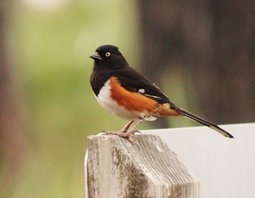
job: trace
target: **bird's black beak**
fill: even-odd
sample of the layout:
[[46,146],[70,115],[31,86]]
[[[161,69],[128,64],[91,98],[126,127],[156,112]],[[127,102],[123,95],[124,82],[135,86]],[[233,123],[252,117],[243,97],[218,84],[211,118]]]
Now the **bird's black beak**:
[[102,60],[102,57],[96,52],[89,57],[95,60]]

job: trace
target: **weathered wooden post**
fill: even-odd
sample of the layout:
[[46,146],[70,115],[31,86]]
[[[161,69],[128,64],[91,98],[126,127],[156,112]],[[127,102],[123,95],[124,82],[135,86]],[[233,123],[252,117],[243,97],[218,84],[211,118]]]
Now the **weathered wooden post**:
[[159,137],[154,135],[139,135],[135,136],[136,144],[134,145],[123,139],[117,136],[102,135],[100,136],[88,136],[88,151],[85,164],[85,171],[86,189],[88,198],[134,198],[139,197],[148,198],[146,197],[155,198],[199,198],[199,182],[195,180],[184,165]]

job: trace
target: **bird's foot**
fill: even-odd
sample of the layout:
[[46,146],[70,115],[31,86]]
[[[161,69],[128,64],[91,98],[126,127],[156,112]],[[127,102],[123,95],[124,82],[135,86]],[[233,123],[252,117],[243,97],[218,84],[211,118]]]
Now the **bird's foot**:
[[135,144],[134,135],[134,133],[133,133],[125,132],[127,133],[122,133],[122,136],[121,137],[127,140],[132,144]]
[[127,140],[132,144],[135,144],[134,138],[134,134],[137,133],[141,133],[141,132],[137,130],[133,131],[124,131],[120,130],[122,131],[102,131],[107,135],[116,135],[123,138]]
[[122,135],[123,131],[101,131],[107,135],[116,135],[122,137]]

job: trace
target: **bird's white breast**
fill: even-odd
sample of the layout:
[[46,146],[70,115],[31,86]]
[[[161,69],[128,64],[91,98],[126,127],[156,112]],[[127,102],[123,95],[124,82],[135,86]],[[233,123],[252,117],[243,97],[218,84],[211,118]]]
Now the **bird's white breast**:
[[111,96],[111,92],[110,81],[108,80],[101,89],[99,93],[96,97],[97,100],[100,105],[106,110],[116,115],[126,119],[133,119],[138,117],[140,115],[136,112],[132,112],[128,111],[123,107],[120,106]]

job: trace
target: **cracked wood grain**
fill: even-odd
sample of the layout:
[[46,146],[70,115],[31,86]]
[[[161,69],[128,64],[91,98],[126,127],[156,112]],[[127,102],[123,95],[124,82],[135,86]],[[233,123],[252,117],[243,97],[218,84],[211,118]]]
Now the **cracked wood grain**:
[[86,169],[87,173],[86,180],[88,189],[87,190],[89,198],[134,198],[139,197],[148,198],[199,198],[199,183],[189,172],[182,162],[177,157],[175,153],[169,149],[167,145],[162,141],[160,137],[153,135],[139,135],[135,136],[136,143],[134,146],[124,139],[116,136],[104,135],[99,136],[88,136],[88,152]]

